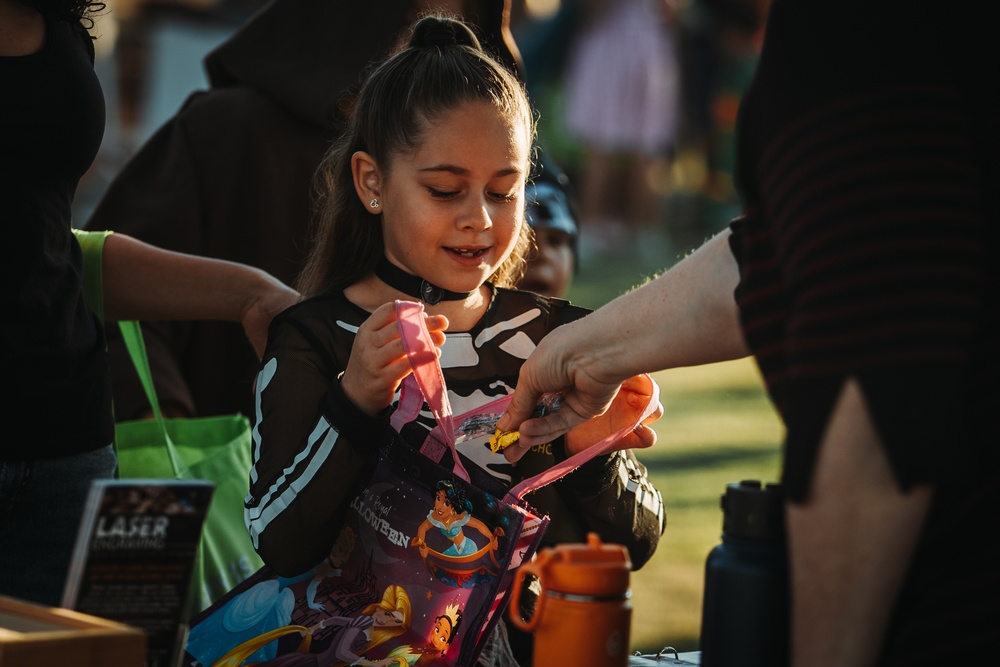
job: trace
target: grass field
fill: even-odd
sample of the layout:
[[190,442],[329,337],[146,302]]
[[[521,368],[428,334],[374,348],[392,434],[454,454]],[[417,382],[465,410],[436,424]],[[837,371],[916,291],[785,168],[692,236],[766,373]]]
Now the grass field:
[[[632,648],[652,653],[667,645],[684,652],[698,649],[705,558],[719,541],[722,522],[720,499],[727,483],[747,479],[776,482],[780,469],[780,445],[784,429],[769,402],[754,363],[749,359],[655,373],[665,413],[655,426],[659,437],[656,447],[636,453],[663,496],[667,511],[667,528],[651,561],[632,575],[633,613]],[[576,304],[595,308],[679,260],[680,253],[668,252],[663,260],[607,257],[585,261],[568,297]]]

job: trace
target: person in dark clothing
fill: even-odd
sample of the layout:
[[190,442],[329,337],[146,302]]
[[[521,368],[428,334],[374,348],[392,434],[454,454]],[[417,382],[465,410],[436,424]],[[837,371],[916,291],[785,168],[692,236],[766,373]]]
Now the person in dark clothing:
[[[1000,368],[995,321],[1000,304],[1000,205],[1000,136],[991,22],[982,3],[885,2],[868,3],[857,13],[812,0],[774,0],[770,8],[759,66],[740,108],[737,170],[745,213],[725,231],[655,280],[545,338],[522,368],[515,400],[499,428],[520,428],[522,447],[544,442],[584,417],[599,413],[623,376],[753,354],[786,427],[783,473],[791,570],[793,667],[926,665],[976,663],[992,653],[1000,620],[1000,543],[987,535],[996,524],[995,497],[1000,481]],[[523,422],[539,392],[563,391],[564,408],[550,417]]]
[[[118,229],[167,247],[256,265],[283,279],[295,280],[312,245],[313,173],[340,129],[368,65],[390,50],[416,14],[432,1],[375,0],[367,3],[335,3],[322,0],[282,0],[267,6],[205,61],[214,87],[191,96],[179,113],[148,142],[116,178],[85,226]],[[239,412],[254,416],[253,383],[259,364],[236,328],[213,322],[157,323],[144,324],[152,371],[161,401],[181,415],[206,415]],[[653,519],[637,529],[630,524],[625,530],[601,521],[591,522],[580,504],[579,484],[559,482],[538,492],[562,519],[547,534],[548,543],[585,540],[587,530],[597,530],[606,541],[618,540],[633,545],[632,562],[639,568],[653,554],[666,522],[662,499],[633,453],[614,459],[633,488],[619,498],[624,508],[634,493],[642,497]],[[468,0],[458,3],[487,50],[510,69],[518,71],[519,58],[507,26],[508,0]],[[139,418],[148,410],[127,354],[120,341],[111,340],[115,387],[129,387],[115,396],[116,409],[123,418]],[[567,195],[549,202],[556,221],[540,221],[541,228],[559,224],[555,234],[570,231],[573,199],[558,168],[541,158],[538,180]],[[520,656],[530,656],[530,636],[512,628],[512,640]],[[536,290],[565,290],[558,283],[537,281]]]
[[[103,135],[105,110],[101,88],[93,69],[94,47],[88,28],[95,6],[88,2],[0,0],[0,79],[5,89],[0,111],[0,204],[9,253],[1,264],[4,368],[9,389],[0,405],[0,417],[10,430],[0,443],[0,593],[53,606],[59,603],[85,499],[93,479],[112,477],[116,466],[111,387],[103,324],[85,297],[83,251],[71,228],[71,209],[78,182],[94,159]],[[122,233],[108,237],[103,249],[104,315],[109,319],[213,317],[241,323],[260,348],[271,316],[297,299],[297,293],[256,268],[156,249]]]

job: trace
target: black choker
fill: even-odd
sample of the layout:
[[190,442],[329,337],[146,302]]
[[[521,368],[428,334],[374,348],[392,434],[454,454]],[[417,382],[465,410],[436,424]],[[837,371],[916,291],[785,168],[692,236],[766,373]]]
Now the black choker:
[[390,262],[383,256],[379,261],[374,270],[375,275],[387,285],[410,296],[420,299],[429,305],[434,305],[442,301],[462,301],[475,294],[476,290],[469,292],[453,292],[439,287],[406,272]]

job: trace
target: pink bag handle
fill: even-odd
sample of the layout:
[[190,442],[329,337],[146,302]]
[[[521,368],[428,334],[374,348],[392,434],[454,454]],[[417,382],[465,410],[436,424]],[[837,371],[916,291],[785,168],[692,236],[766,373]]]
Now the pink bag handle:
[[[411,365],[412,374],[446,439],[446,443],[451,451],[454,464],[453,472],[466,481],[471,481],[468,473],[462,464],[455,448],[453,415],[436,349],[431,339],[424,320],[424,309],[421,303],[397,300],[395,304],[397,326],[399,330],[403,346]],[[401,400],[411,392],[407,392],[405,383],[401,391]]]
[[539,474],[524,480],[510,489],[510,494],[520,499],[530,492],[546,485],[568,474],[583,464],[599,455],[607,454],[615,450],[617,442],[634,430],[648,417],[653,414],[659,404],[659,387],[647,373],[639,376],[647,383],[649,399],[641,411],[637,412],[634,420],[624,423],[615,431],[592,445],[554,465]]
[[424,403],[424,398],[414,375],[410,374],[405,377],[400,386],[400,396],[396,408],[390,416],[390,424],[398,433],[404,425],[413,421],[418,417]]
[[[395,301],[396,317],[404,349],[410,361],[414,379],[436,419],[451,451],[455,466],[454,472],[468,482],[470,476],[460,462],[454,442],[454,420],[437,353],[424,321],[424,308],[421,303],[405,301]],[[647,383],[649,399],[641,411],[637,411],[633,420],[622,424],[617,430],[592,445],[556,464],[539,474],[524,480],[510,489],[509,494],[517,499],[562,477],[593,458],[614,451],[617,442],[631,432],[656,410],[659,404],[659,387],[647,373],[640,376]]]

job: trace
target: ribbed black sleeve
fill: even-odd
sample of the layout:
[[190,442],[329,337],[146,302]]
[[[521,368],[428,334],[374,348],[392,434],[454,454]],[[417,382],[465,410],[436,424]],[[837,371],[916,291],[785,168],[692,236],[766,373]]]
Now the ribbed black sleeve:
[[743,100],[738,129],[738,181],[747,212],[732,225],[731,245],[742,275],[736,294],[747,342],[759,362],[767,387],[787,426],[783,483],[791,502],[807,502],[822,435],[845,381],[856,379],[901,489],[929,483],[934,489],[933,502],[903,584],[883,646],[872,648],[877,665],[891,666],[978,662],[992,650],[1000,618],[995,600],[1000,596],[1000,546],[986,536],[996,525],[996,491],[1000,486],[1000,340],[997,335],[1000,157],[996,55],[981,3],[873,2],[849,7],[809,0],[773,0],[755,80]]
[[737,295],[746,336],[788,430],[785,483],[793,499],[806,497],[818,440],[845,378],[858,378],[902,488],[950,476],[992,460],[1000,434],[989,408],[998,406],[996,337],[985,323],[997,306],[996,209],[998,144],[990,88],[956,75],[955,34],[949,34],[950,24],[918,23],[902,32],[885,6],[863,12],[863,19],[810,11],[809,3],[775,3],[759,68],[740,115],[740,182],[747,204],[746,217],[734,224],[733,248],[742,268]]

